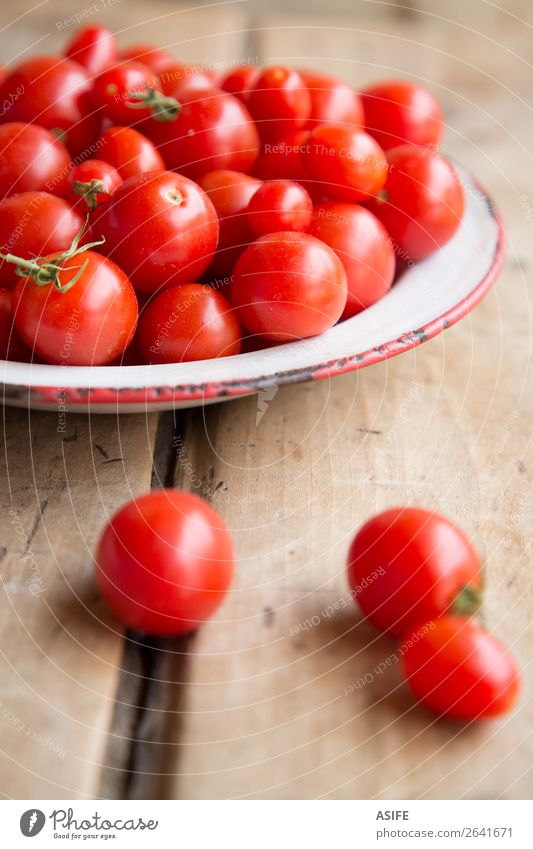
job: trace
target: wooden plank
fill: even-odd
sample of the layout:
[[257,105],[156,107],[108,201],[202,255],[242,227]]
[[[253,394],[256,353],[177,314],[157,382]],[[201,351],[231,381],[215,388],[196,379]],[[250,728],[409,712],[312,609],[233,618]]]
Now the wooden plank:
[[65,419],[52,413],[5,410],[4,423],[5,449],[2,466],[2,508],[4,519],[0,629],[2,691],[0,713],[1,750],[0,785],[4,794],[14,798],[76,798],[96,795],[120,667],[122,647],[122,630],[105,610],[94,588],[92,554],[99,534],[109,514],[130,497],[149,488],[157,416],[93,417],[69,415]]

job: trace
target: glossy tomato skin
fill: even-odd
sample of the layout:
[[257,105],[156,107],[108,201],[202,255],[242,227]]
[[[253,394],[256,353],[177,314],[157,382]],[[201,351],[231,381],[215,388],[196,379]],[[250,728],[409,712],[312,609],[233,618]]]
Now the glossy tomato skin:
[[389,170],[382,197],[372,201],[369,206],[382,222],[389,233],[397,251],[398,258],[405,262],[422,260],[444,246],[456,232],[462,220],[464,209],[464,193],[458,176],[450,163],[442,157],[434,154],[423,148],[411,146],[401,146],[390,151],[387,155]]
[[256,128],[245,106],[233,96],[213,87],[209,89],[190,86],[181,86],[171,94],[181,103],[181,109],[175,121],[161,122],[151,119],[143,123],[142,129],[158,148],[168,169],[177,171],[192,179],[197,179],[202,175],[214,170],[233,170],[249,173],[252,169],[259,153],[259,140]]
[[348,286],[348,298],[342,318],[346,319],[366,309],[385,295],[389,290],[394,279],[396,262],[394,249],[388,234],[377,218],[367,209],[359,205],[331,201],[315,205],[308,232],[323,241],[336,252],[346,271]]
[[507,713],[516,702],[520,688],[520,672],[514,658],[507,648],[481,626],[471,619],[453,616],[444,616],[426,623],[421,623],[403,636],[402,665],[408,686],[416,698],[426,707],[437,715],[459,720],[489,719]]
[[142,312],[137,337],[143,360],[148,363],[168,363],[200,360],[240,354],[242,333],[233,308],[222,294],[208,286],[193,283],[167,289],[153,298]]
[[224,598],[232,582],[235,567],[231,537],[221,517],[201,499],[192,494],[164,488],[142,496],[128,503],[112,517],[99,542],[96,558],[96,578],[98,587],[105,601],[118,619],[131,629],[158,636],[175,636],[192,631],[212,616]]
[[246,99],[247,106],[258,127],[261,138],[265,141],[270,142],[284,137],[287,133],[303,128],[311,115],[311,96],[302,78],[295,70],[282,66],[271,66],[262,70],[249,90]]
[[309,70],[300,70],[298,71],[309,91],[311,102],[311,110],[308,122],[310,128],[322,123],[329,124],[343,124],[364,127],[364,115],[362,102],[360,96],[347,84],[335,78]]
[[[67,250],[84,223],[85,216],[63,199],[45,192],[23,192],[6,198],[0,202],[0,252],[9,253],[25,259],[31,259],[51,253]],[[15,273],[15,265],[0,260],[0,287],[13,288],[18,279]]]
[[13,310],[12,306],[13,296],[13,292],[6,289],[0,289],[0,360],[6,360],[20,362],[30,362],[32,358],[31,352],[23,342],[19,334],[14,325]]
[[115,168],[123,180],[152,171],[161,171],[165,168],[163,159],[150,140],[132,127],[122,126],[115,126],[108,129],[97,142],[98,157],[107,162]]
[[225,91],[235,96],[244,103],[246,103],[247,93],[252,86],[259,75],[260,71],[258,67],[253,65],[239,65],[222,78],[219,86]]
[[119,63],[105,70],[95,78],[91,94],[91,98],[96,110],[115,124],[133,124],[150,117],[151,113],[148,108],[131,108],[136,100],[131,97],[131,93],[146,93],[150,87],[160,92],[161,88],[152,70],[142,63],[131,60]]
[[155,293],[158,289],[196,281],[207,269],[216,249],[218,237],[218,218],[212,203],[200,187],[185,177],[172,172],[162,171],[133,177],[123,182],[115,192],[94,226],[94,232],[102,233],[106,240],[102,250],[124,269],[139,292]]
[[436,148],[440,142],[443,130],[443,116],[441,108],[431,93],[422,87],[406,81],[394,80],[375,84],[368,87],[362,92],[362,97],[366,130],[385,151],[404,144],[411,144]]
[[111,30],[99,25],[87,25],[77,30],[65,49],[65,56],[83,66],[91,76],[97,75],[117,61],[117,49],[115,37]]
[[353,594],[368,619],[378,628],[394,636],[400,636],[419,621],[427,621],[446,612],[465,586],[479,589],[481,582],[481,563],[468,537],[449,520],[437,514],[420,508],[404,507],[390,509],[375,516],[364,524],[353,539],[348,556],[348,580]]
[[48,131],[36,124],[26,124],[19,121],[0,125],[0,193],[3,198],[19,192],[34,191],[48,191],[55,194],[60,194],[63,188],[70,169],[71,158],[65,146]]
[[[31,278],[19,278],[13,297],[15,325],[25,344],[49,364],[91,366],[106,365],[118,357],[127,347],[134,335],[138,316],[137,298],[129,280],[120,268],[106,258],[89,250],[64,262],[60,274],[60,282],[63,287],[73,278],[83,264],[87,263],[81,276],[66,292],[61,292],[52,284],[40,286]],[[52,261],[58,254],[50,254],[44,261]]]
[[112,194],[122,182],[122,178],[113,166],[103,160],[91,159],[78,164],[69,172],[65,197],[72,203],[78,202],[83,196],[83,189],[79,184],[85,184],[85,191],[89,190],[92,181],[97,181],[102,184],[104,191],[90,193],[86,196],[87,200],[85,204],[88,209],[93,209],[97,206],[108,202]]
[[[91,79],[86,70],[77,63],[60,56],[36,56],[18,63],[0,84],[0,102],[11,102],[3,117],[3,121],[35,123],[49,130],[65,144],[72,156],[81,155],[96,140],[100,127],[100,119],[94,112],[89,101]],[[9,93],[21,91],[20,96],[9,101]]]
[[230,274],[238,258],[246,247],[254,238],[247,219],[246,211],[249,203],[254,194],[261,185],[260,181],[241,172],[229,170],[218,170],[206,174],[200,177],[198,182],[213,204],[219,218],[219,236],[218,247],[207,272],[211,277],[223,277]]
[[253,242],[244,252],[236,264],[230,291],[232,304],[236,307],[239,320],[248,331],[273,341],[286,341],[318,335],[333,325],[340,317],[346,304],[347,290],[346,275],[339,259],[327,245],[306,234],[287,231],[265,235]]
[[311,198],[303,186],[293,181],[276,180],[263,183],[254,194],[248,206],[247,217],[249,225],[256,236],[260,236],[277,231],[306,231],[311,221],[313,206]]
[[366,133],[357,129],[333,124],[323,124],[312,130],[308,137],[302,155],[303,165],[309,177],[316,182],[323,193],[333,198],[355,203],[367,201],[378,193],[384,185],[387,175],[387,162],[384,153],[377,143]]
[[198,88],[212,89],[214,84],[212,77],[193,66],[173,61],[173,63],[167,66],[163,71],[159,73],[159,80],[164,93],[171,96],[183,86]]

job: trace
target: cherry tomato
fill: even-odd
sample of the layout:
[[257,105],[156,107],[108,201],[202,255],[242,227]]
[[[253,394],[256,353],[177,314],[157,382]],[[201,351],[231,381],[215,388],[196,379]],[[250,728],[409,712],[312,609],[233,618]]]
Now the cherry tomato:
[[174,61],[171,65],[167,66],[159,75],[159,79],[161,86],[163,92],[168,95],[173,95],[178,89],[184,85],[196,88],[213,88],[213,78],[207,74],[197,69],[192,66]]
[[223,295],[208,286],[193,283],[179,286],[163,291],[150,301],[141,315],[137,337],[143,360],[148,363],[168,363],[199,360],[230,356],[241,352],[241,329],[232,307]]
[[92,100],[96,109],[100,110],[103,115],[115,124],[127,124],[140,121],[151,116],[151,109],[135,98],[138,96],[144,96],[151,90],[161,91],[160,85],[152,70],[146,66],[136,61],[126,61],[107,69],[96,77],[91,94]]
[[96,556],[96,581],[102,596],[115,615],[128,627],[149,634],[163,636],[178,635],[192,631],[212,616],[226,595],[234,576],[234,558],[231,537],[221,517],[196,495],[169,489],[153,491],[129,502],[116,513],[106,527],[99,543]]
[[183,86],[175,91],[174,95],[181,105],[181,109],[175,121],[162,122],[153,118],[143,123],[142,129],[158,148],[168,168],[179,172],[193,179],[214,170],[234,170],[250,173],[258,156],[259,142],[256,128],[244,105],[233,96],[214,88],[208,89]]
[[[49,130],[65,144],[72,156],[81,154],[96,140],[100,127],[100,118],[91,110],[89,94],[91,83],[88,72],[77,63],[60,56],[37,56],[25,60],[14,67],[0,85],[0,102],[9,102],[9,106],[4,113],[4,120],[12,122],[35,123]],[[9,93],[20,92],[18,97],[8,101]]]
[[263,180],[286,179],[302,183],[309,191],[311,182],[304,168],[301,155],[307,142],[309,132],[305,129],[288,133],[284,138],[277,142],[265,144],[253,170],[253,175]]
[[441,108],[431,93],[422,87],[409,82],[397,80],[375,84],[366,88],[362,93],[365,124],[367,132],[374,137],[383,150],[387,151],[392,148],[405,144],[437,147],[442,137],[443,119]]
[[315,238],[306,234],[287,231],[265,235],[251,244],[237,261],[231,286],[231,299],[242,325],[249,331],[274,341],[286,341],[318,335],[333,325],[340,317],[346,304],[347,290],[346,276],[341,262],[329,247]]
[[431,153],[426,149],[407,145],[393,149],[387,154],[389,173],[382,194],[368,205],[385,226],[394,244],[399,259],[405,262],[422,260],[444,246],[456,232],[461,222],[464,210],[464,193],[458,176],[449,162],[442,157]]
[[122,178],[113,166],[103,160],[86,160],[73,168],[70,172],[67,181],[66,198],[74,202],[81,196],[90,210],[94,210],[98,205],[108,202],[111,195],[122,182]]
[[311,96],[301,76],[294,70],[281,66],[272,66],[262,70],[247,94],[246,102],[250,112],[257,124],[262,140],[271,141],[282,138],[289,132],[303,128],[311,116]]
[[348,286],[348,298],[342,319],[355,315],[373,304],[388,292],[394,279],[395,269],[395,252],[388,234],[383,226],[375,216],[362,206],[331,201],[315,206],[308,232],[323,241],[336,252],[346,271]]
[[311,198],[305,188],[296,182],[279,180],[263,183],[254,194],[249,204],[247,212],[247,219],[250,227],[257,237],[278,231],[306,231],[311,221],[313,206]]
[[509,711],[516,702],[520,688],[520,672],[512,655],[504,645],[471,619],[453,616],[445,616],[420,625],[405,635],[402,648],[402,664],[407,683],[416,698],[434,713],[461,720],[475,720],[496,717]]
[[104,133],[96,144],[99,158],[107,162],[115,168],[123,179],[153,171],[160,171],[165,169],[163,159],[150,140],[136,130],[130,127],[115,126],[110,128]]
[[12,306],[12,292],[5,289],[0,289],[0,360],[6,360],[22,362],[30,362],[32,358],[31,352],[23,342],[14,325],[13,311]]
[[[58,279],[59,286],[65,287],[72,283],[71,287],[61,292],[53,282],[41,286],[31,277],[19,278],[14,294],[15,326],[26,345],[49,363],[57,365],[74,365],[93,366],[109,364],[126,349],[135,332],[138,314],[137,300],[132,285],[123,271],[108,259],[90,250],[86,250],[81,254],[62,261]],[[58,254],[54,253],[38,261],[37,265],[42,267],[57,260]]]
[[220,84],[221,89],[235,96],[245,104],[248,91],[252,86],[260,74],[260,70],[255,65],[242,65],[235,68],[224,76]]
[[81,65],[92,75],[97,75],[117,61],[117,48],[114,34],[107,28],[97,25],[88,25],[77,30],[72,39],[68,42],[65,52],[65,56]]
[[201,176],[198,181],[212,202],[219,217],[219,238],[217,251],[208,269],[208,274],[217,277],[222,277],[232,271],[236,261],[245,248],[254,238],[247,219],[246,210],[251,199],[262,183],[258,180],[243,173],[230,170],[217,170]]
[[218,231],[218,218],[212,203],[200,187],[182,175],[163,171],[129,178],[116,190],[93,226],[94,232],[102,233],[107,240],[102,249],[127,272],[138,292],[153,293],[159,289],[196,281],[207,268],[217,247]]
[[348,579],[352,592],[366,616],[376,627],[393,635],[400,636],[418,622],[429,620],[447,611],[465,588],[475,596],[481,585],[481,566],[478,556],[466,535],[447,519],[437,514],[420,508],[405,507],[391,509],[377,515],[365,523],[355,536],[348,554]]
[[311,99],[311,111],[308,124],[311,128],[321,123],[331,124],[345,124],[364,127],[364,116],[363,107],[360,96],[347,84],[335,78],[309,70],[300,70],[299,74],[308,88]]
[[[84,216],[63,199],[44,192],[23,192],[6,198],[0,202],[0,251],[5,254],[15,254],[25,259],[30,259],[67,249],[84,223]],[[14,266],[0,259],[0,286],[12,289],[17,280]]]
[[126,61],[137,61],[149,67],[157,75],[164,71],[176,61],[174,57],[167,51],[154,45],[143,43],[132,45],[121,51],[120,56],[121,60]]
[[0,192],[3,197],[19,192],[47,190],[52,193],[61,193],[70,168],[71,159],[66,147],[49,132],[38,125],[14,122],[0,125]]
[[387,163],[385,155],[377,143],[367,134],[357,129],[330,124],[323,124],[312,130],[301,155],[305,170],[312,179],[318,182],[320,189],[329,197],[356,203],[366,200],[377,194],[384,185],[387,175]]

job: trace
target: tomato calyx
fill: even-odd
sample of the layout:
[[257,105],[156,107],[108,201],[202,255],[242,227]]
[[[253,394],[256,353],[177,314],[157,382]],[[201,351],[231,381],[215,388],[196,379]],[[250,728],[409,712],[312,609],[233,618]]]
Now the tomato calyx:
[[152,118],[160,122],[168,122],[176,120],[178,115],[181,110],[181,104],[175,98],[165,95],[159,91],[152,87],[148,86],[145,91],[131,91],[127,93],[130,100],[124,104],[131,109],[148,109]]
[[77,195],[81,196],[85,201],[90,210],[95,210],[98,204],[97,195],[100,194],[109,194],[102,180],[97,179],[93,179],[87,182],[79,181],[74,181],[72,184],[72,191]]
[[462,587],[452,603],[450,612],[454,615],[461,616],[477,616],[481,618],[480,610],[483,596],[482,589],[471,584],[468,584]]
[[63,294],[71,289],[84,273],[88,263],[88,259],[84,261],[70,281],[62,286],[60,282],[60,276],[64,263],[76,256],[80,255],[92,248],[104,244],[105,238],[79,246],[89,221],[89,215],[86,220],[74,238],[69,248],[56,256],[53,261],[44,262],[44,258],[26,259],[10,254],[0,253],[0,258],[16,266],[15,273],[19,276],[32,278],[38,287],[52,284]]

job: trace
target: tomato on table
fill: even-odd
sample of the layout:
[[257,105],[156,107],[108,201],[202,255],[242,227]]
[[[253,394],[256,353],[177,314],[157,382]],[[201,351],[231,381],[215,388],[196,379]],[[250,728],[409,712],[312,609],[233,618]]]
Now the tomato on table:
[[362,98],[366,131],[373,136],[385,152],[404,143],[437,148],[443,134],[443,116],[441,108],[431,93],[421,86],[402,80],[394,80],[373,84],[362,91]]
[[81,65],[92,75],[97,75],[117,61],[117,47],[115,37],[112,31],[100,25],[87,25],[77,30],[65,48],[65,56]]
[[107,162],[115,168],[123,180],[133,176],[137,176],[152,171],[163,171],[165,167],[162,157],[150,140],[132,127],[122,126],[115,126],[110,128],[101,136],[96,145],[99,158]]
[[154,293],[160,289],[195,281],[205,272],[213,257],[218,241],[218,218],[213,205],[203,190],[198,185],[182,175],[165,171],[131,177],[117,188],[93,225],[93,231],[107,240],[101,249],[124,269],[139,292]]
[[408,686],[416,698],[427,708],[438,715],[460,720],[490,719],[508,712],[516,702],[520,689],[520,672],[512,654],[503,644],[472,619],[454,616],[443,616],[429,622],[420,624],[404,636],[401,655],[402,665]]
[[455,234],[462,220],[464,209],[464,192],[459,178],[453,167],[446,159],[423,148],[406,145],[392,149],[387,155],[388,175],[382,193],[370,203],[369,207],[385,226],[394,244],[399,259],[405,262],[422,260],[444,246]]
[[237,315],[242,325],[250,332],[272,341],[289,341],[321,334],[339,319],[345,307],[347,295],[346,275],[341,262],[329,247],[310,235],[286,231],[262,236],[250,245],[237,261],[230,290],[232,304],[237,308]]
[[[25,259],[32,259],[48,254],[68,249],[76,235],[82,227],[85,219],[84,215],[65,200],[45,192],[31,192],[18,193],[0,201],[0,251],[5,254],[14,254]],[[15,266],[0,259],[0,287],[13,288],[17,280]]]
[[323,124],[314,128],[309,135],[301,155],[304,167],[309,177],[315,181],[323,193],[329,197],[355,203],[369,200],[381,190],[387,177],[387,162],[384,153],[375,140],[366,133],[358,129],[334,124]]
[[397,637],[420,621],[427,621],[446,612],[455,603],[461,600],[474,606],[481,587],[481,566],[477,553],[467,536],[449,520],[438,514],[421,508],[405,507],[390,509],[375,516],[365,523],[353,539],[348,556],[348,580],[352,593],[366,616],[376,627]]
[[192,283],[166,289],[151,300],[142,313],[137,334],[138,343],[144,361],[148,363],[168,363],[201,360],[240,354],[242,333],[235,311],[223,295],[209,286]]
[[333,249],[343,264],[347,276],[348,294],[346,306],[342,316],[343,319],[353,316],[372,305],[388,292],[394,279],[396,262],[394,249],[389,236],[382,224],[369,210],[359,205],[331,201],[317,204],[314,208],[308,232],[323,241]]
[[0,125],[0,196],[5,197],[19,192],[34,191],[47,191],[54,194],[61,194],[71,166],[71,157],[66,147],[46,129],[37,125],[18,122],[12,122]]
[[110,520],[99,542],[96,557],[96,579],[99,590],[110,609],[127,627],[156,636],[175,636],[193,631],[212,616],[223,600],[232,582],[235,567],[231,537],[221,517],[208,505],[195,495],[164,488],[139,497],[122,507]]
[[91,159],[83,162],[76,166],[69,172],[65,197],[74,203],[81,197],[88,209],[92,211],[98,206],[109,201],[111,195],[122,182],[122,178],[113,166],[103,160]]
[[246,211],[250,200],[261,185],[260,181],[244,173],[230,170],[219,170],[208,173],[198,178],[198,183],[204,190],[213,204],[219,218],[219,238],[217,250],[206,273],[213,277],[223,277],[230,274],[238,258],[254,236],[247,219]]
[[310,195],[303,186],[296,182],[283,180],[273,180],[262,184],[254,194],[249,203],[247,211],[247,220],[252,231],[258,236],[278,231],[306,231],[311,221],[313,206]]
[[254,81],[246,96],[246,104],[257,125],[261,138],[266,141],[273,141],[284,137],[287,133],[303,128],[311,115],[311,97],[305,83],[297,71],[283,66],[273,66],[263,69]]
[[346,83],[336,78],[307,69],[299,69],[299,74],[307,87],[311,98],[311,110],[307,125],[311,128],[319,124],[343,124],[364,127],[364,115],[362,102],[360,96]]

